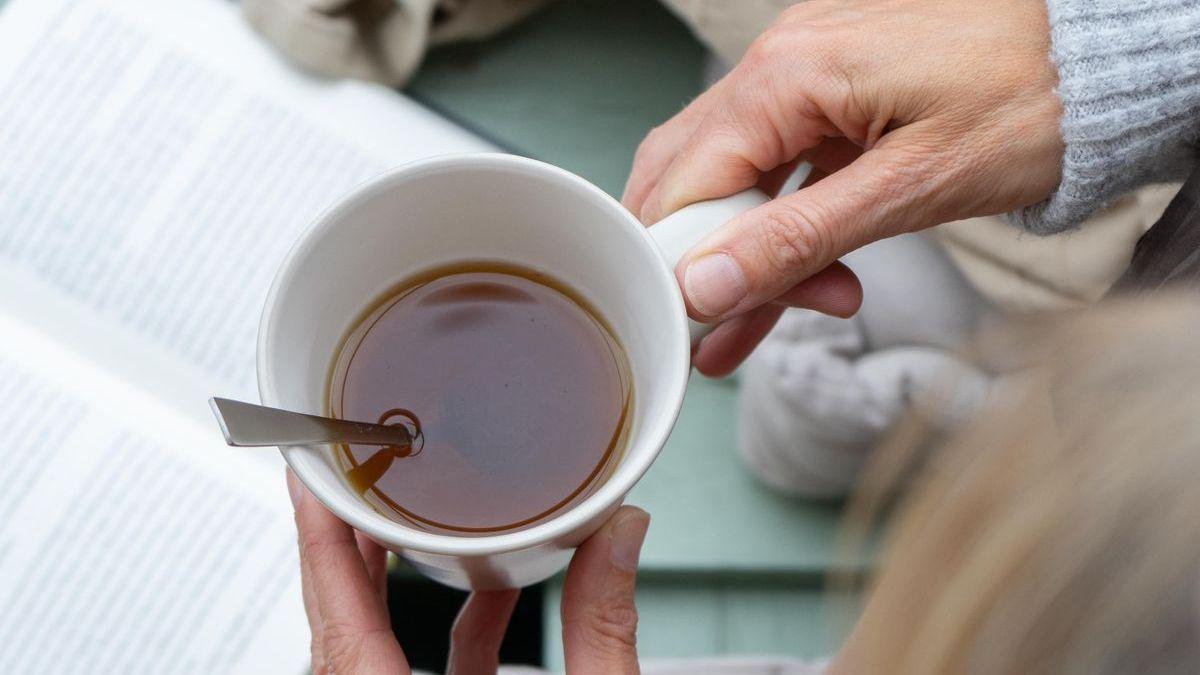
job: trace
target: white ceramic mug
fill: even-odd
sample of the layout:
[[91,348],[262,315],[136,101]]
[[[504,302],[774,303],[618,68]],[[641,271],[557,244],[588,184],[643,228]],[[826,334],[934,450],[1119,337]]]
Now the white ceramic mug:
[[331,447],[297,446],[280,449],[294,472],[316,497],[345,522],[406,559],[427,576],[461,590],[519,587],[542,581],[567,566],[572,550],[603,524],[653,462],[668,437],[682,403],[690,369],[690,348],[707,327],[689,322],[672,267],[682,254],[703,236],[733,216],[767,201],[758,190],[690,206],[648,229],[611,197],[578,176],[539,161],[504,154],[475,154],[435,158],[400,167],[357,188],[321,216],[305,231],[282,263],[267,299],[258,340],[258,379],[263,404],[299,411],[323,414],[328,371],[342,337],[366,305],[400,281],[431,268],[459,261],[486,260],[513,263],[547,273],[583,295],[609,323],[627,354],[633,380],[633,413],[629,440],[616,471],[586,500],[529,529],[480,537],[461,537],[418,530],[379,514],[348,488],[334,463]]

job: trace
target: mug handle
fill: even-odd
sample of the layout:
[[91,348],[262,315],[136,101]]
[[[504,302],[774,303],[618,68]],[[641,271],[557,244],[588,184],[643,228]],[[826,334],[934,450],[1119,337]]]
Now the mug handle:
[[[768,202],[768,196],[757,188],[752,188],[728,197],[694,203],[677,211],[649,228],[649,233],[656,243],[665,262],[672,271],[688,250],[706,236],[734,217]],[[702,323],[689,319],[689,332],[692,345],[697,345],[701,339],[716,327],[716,323]]]

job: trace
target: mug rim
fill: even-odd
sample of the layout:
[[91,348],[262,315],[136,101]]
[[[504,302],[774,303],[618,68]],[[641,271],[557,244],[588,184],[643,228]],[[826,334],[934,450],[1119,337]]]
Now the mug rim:
[[663,448],[679,414],[690,373],[690,342],[686,311],[674,272],[646,227],[610,195],[583,178],[565,169],[534,159],[504,153],[486,152],[439,155],[398,165],[360,183],[321,212],[301,231],[278,267],[265,300],[257,336],[256,373],[260,398],[265,405],[278,405],[279,397],[271,374],[278,371],[270,346],[278,333],[279,300],[300,273],[300,264],[323,234],[337,227],[347,213],[363,202],[415,178],[432,173],[468,168],[496,169],[527,174],[555,182],[560,187],[590,200],[612,214],[625,227],[635,232],[661,263],[654,272],[674,292],[668,293],[669,319],[672,335],[661,338],[674,341],[679,358],[667,366],[667,412],[654,419],[644,419],[639,441],[628,448],[647,448],[639,455],[627,454],[611,477],[582,502],[538,525],[514,532],[471,537],[418,531],[385,517],[363,502],[352,511],[335,505],[341,501],[326,493],[322,483],[312,480],[310,463],[324,460],[308,446],[284,446],[279,449],[289,467],[314,496],[340,519],[375,540],[410,550],[447,555],[490,555],[535,547],[572,533],[613,506],[619,505],[649,468]]

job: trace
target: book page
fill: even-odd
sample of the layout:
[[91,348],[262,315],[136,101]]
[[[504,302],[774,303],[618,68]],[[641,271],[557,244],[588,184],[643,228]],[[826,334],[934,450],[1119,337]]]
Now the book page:
[[300,595],[295,537],[282,472],[229,447],[158,401],[22,323],[0,315],[5,351],[0,357],[0,424],[6,441],[0,447],[0,612],[0,672],[300,672],[307,659],[307,629]]
[[[121,364],[130,376],[148,378],[142,385],[202,403],[208,393],[255,401],[254,352],[259,314],[275,269],[302,229],[336,199],[366,179],[394,165],[437,154],[492,149],[487,144],[391,91],[365,84],[321,81],[290,70],[241,22],[233,5],[219,0],[11,0],[0,17],[0,219],[0,265],[63,296],[98,320],[119,326],[118,336],[153,353],[151,360],[176,363],[168,380],[142,371],[137,363]],[[90,342],[92,336],[62,333],[63,339]],[[190,412],[205,414],[194,402]]]

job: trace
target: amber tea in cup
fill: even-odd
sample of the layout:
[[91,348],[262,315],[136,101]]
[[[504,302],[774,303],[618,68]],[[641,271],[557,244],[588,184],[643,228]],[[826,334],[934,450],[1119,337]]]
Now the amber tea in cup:
[[343,444],[334,453],[348,485],[379,513],[413,527],[442,534],[481,535],[532,527],[583,500],[606,479],[618,462],[630,426],[631,380],[624,352],[605,322],[577,293],[545,275],[517,266],[488,263],[467,263],[440,268],[405,281],[372,302],[343,339],[328,380],[328,413],[334,417],[420,426],[419,440],[411,450]]

